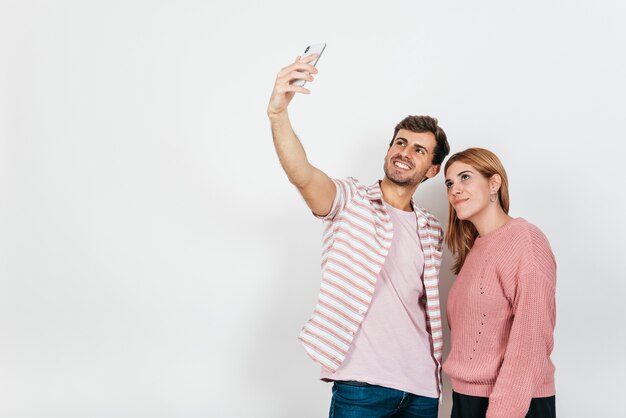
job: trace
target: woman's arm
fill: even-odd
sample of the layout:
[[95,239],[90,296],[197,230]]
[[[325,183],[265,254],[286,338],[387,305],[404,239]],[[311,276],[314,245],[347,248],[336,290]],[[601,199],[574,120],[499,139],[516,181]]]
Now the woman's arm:
[[512,307],[514,316],[506,348],[504,359],[499,371],[495,386],[489,399],[487,418],[524,418],[527,413],[531,400],[538,389],[544,384],[549,383],[554,371],[550,358],[553,347],[553,334],[556,317],[555,295],[556,273],[556,264],[547,239],[538,229],[532,228],[529,234],[528,245],[520,249],[523,253],[520,259],[515,294]]

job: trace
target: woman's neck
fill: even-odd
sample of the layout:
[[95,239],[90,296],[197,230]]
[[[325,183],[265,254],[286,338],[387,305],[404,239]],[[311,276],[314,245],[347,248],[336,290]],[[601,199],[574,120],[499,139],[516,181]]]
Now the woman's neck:
[[486,235],[496,230],[506,224],[512,217],[505,213],[503,209],[498,205],[492,205],[492,206],[483,211],[472,218],[468,219],[475,227],[481,237]]

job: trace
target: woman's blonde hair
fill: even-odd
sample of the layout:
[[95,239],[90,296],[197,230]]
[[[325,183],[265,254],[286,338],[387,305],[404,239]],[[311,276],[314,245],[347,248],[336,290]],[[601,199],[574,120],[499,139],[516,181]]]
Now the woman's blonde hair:
[[[501,183],[498,193],[498,201],[504,212],[508,214],[509,208],[509,200],[508,181],[505,169],[497,156],[492,152],[488,150],[480,148],[470,148],[463,151],[456,153],[449,158],[445,165],[444,174],[454,162],[461,162],[471,166],[487,179],[490,179],[494,174],[498,174],[501,178]],[[463,265],[466,257],[473,245],[478,234],[478,232],[472,223],[466,220],[460,220],[457,216],[454,208],[449,202],[449,208],[448,225],[446,235],[446,244],[455,256],[455,262],[452,268],[453,273],[458,275]]]

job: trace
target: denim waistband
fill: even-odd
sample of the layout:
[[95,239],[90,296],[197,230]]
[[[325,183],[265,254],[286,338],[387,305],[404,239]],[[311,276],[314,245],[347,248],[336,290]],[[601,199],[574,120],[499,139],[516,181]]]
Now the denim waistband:
[[346,381],[338,380],[333,381],[340,384],[343,384],[353,386],[374,386],[376,385],[372,385],[365,382],[356,381],[352,380]]

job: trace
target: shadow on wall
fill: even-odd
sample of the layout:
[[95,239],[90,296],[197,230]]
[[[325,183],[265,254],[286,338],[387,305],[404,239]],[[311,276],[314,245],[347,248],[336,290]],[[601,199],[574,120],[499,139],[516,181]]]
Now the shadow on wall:
[[[327,415],[330,398],[330,385],[318,381],[319,367],[310,360],[296,336],[314,309],[320,284],[321,221],[314,218],[303,203],[299,213],[277,213],[276,218],[268,219],[262,227],[267,235],[267,244],[274,247],[272,272],[264,272],[268,277],[259,277],[272,288],[266,293],[267,298],[251,324],[252,333],[247,341],[249,345],[248,356],[244,359],[246,374],[244,381],[266,403],[257,409],[264,412],[257,416],[282,418],[294,417],[311,418]],[[301,199],[295,191],[292,196],[286,198]]]
[[[453,263],[453,257],[446,247],[444,251],[442,267],[440,275],[440,282],[439,286],[442,314],[444,343],[443,358],[445,360],[449,354],[450,348],[450,333],[447,321],[447,317],[446,313],[448,293],[453,283],[455,277],[450,270]],[[447,375],[443,374],[443,403],[440,409],[439,418],[450,417],[450,413],[452,404],[452,390],[450,380]]]
[[[444,181],[444,173],[440,172],[437,176],[422,183],[415,193],[414,200],[420,205],[428,210],[438,218],[444,230],[444,235],[447,228],[448,208],[447,194],[445,190]],[[448,293],[453,283],[455,276],[450,270],[453,264],[454,258],[444,243],[443,258],[439,278],[439,285],[442,320],[444,345],[443,354],[443,360],[447,359],[450,349],[450,334],[448,326],[446,313]],[[449,378],[444,373],[443,378],[443,401],[440,407],[439,414],[439,418],[446,418],[450,417],[452,402],[452,390]]]

